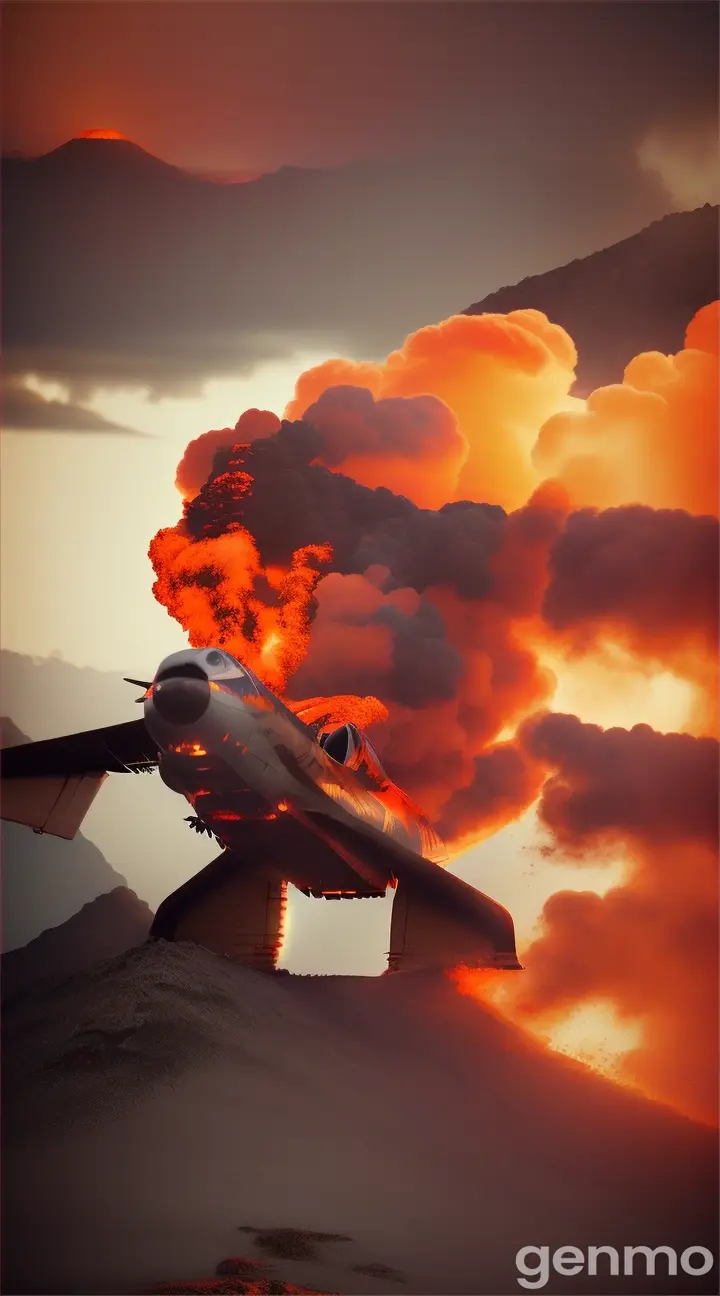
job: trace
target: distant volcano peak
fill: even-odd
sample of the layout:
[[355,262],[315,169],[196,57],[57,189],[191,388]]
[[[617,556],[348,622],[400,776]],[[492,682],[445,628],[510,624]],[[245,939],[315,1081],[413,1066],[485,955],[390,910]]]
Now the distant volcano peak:
[[56,173],[73,177],[73,183],[95,184],[101,175],[104,184],[116,181],[124,184],[130,178],[141,178],[143,183],[162,183],[169,179],[184,185],[200,183],[194,177],[159,158],[120,132],[108,129],[92,129],[75,136],[39,158],[26,160],[34,167],[40,166],[46,173]]

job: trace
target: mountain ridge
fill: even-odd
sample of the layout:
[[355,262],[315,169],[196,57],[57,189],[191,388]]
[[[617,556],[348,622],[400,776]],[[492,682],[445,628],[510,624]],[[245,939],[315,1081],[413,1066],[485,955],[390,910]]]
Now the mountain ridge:
[[173,168],[125,141],[78,140],[36,160],[3,162],[4,346],[8,373],[51,373],[57,381],[140,385],[166,392],[300,350],[348,352],[357,358],[378,359],[401,344],[407,333],[458,312],[468,299],[468,283],[476,284],[476,297],[622,240],[667,211],[668,202],[654,181],[634,175],[613,193],[603,182],[603,163],[596,158],[572,173],[563,157],[550,152],[519,171],[506,156],[406,158],[396,163],[367,159],[334,168],[284,168],[238,184],[219,184]]
[[46,929],[24,946],[2,954],[0,987],[3,1002],[7,1003],[31,988],[38,989],[40,983],[46,983],[48,990],[53,982],[90,969],[97,964],[113,958],[142,943],[148,936],[153,917],[150,907],[126,886],[121,885],[92,899],[63,923]]
[[[504,313],[526,308],[539,309],[568,332],[579,350],[575,394],[586,395],[597,386],[621,381],[623,369],[635,355],[652,350],[672,355],[682,349],[685,331],[695,312],[718,296],[720,268],[718,253],[718,205],[706,204],[698,209],[667,214],[625,239],[539,275],[527,276],[516,284],[503,287],[464,309],[463,314]],[[586,308],[592,301],[592,313]]]

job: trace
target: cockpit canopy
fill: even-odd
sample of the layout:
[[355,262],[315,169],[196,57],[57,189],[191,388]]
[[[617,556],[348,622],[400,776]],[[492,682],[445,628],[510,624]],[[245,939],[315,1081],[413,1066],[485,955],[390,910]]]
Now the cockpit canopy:
[[422,811],[415,805],[411,798],[391,781],[372,745],[364,734],[353,723],[348,723],[320,737],[319,741],[325,752],[335,760],[352,770],[371,787],[374,794],[394,817],[402,822],[422,855],[439,863],[446,862],[447,857],[444,845]]
[[367,772],[377,776],[379,782],[387,781],[388,777],[374,749],[365,735],[350,721],[338,728],[321,736],[319,741],[324,750],[335,760],[353,769],[358,769],[365,766]]

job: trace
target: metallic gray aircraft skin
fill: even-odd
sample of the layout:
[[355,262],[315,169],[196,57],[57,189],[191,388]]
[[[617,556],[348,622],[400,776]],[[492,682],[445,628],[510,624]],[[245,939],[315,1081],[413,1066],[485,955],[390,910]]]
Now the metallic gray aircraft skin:
[[[351,723],[322,734],[299,718],[248,669],[220,648],[187,649],[163,659],[143,698],[144,720],[9,749],[3,753],[3,790],[15,780],[94,779],[98,785],[105,773],[158,768],[165,785],[186,798],[195,812],[194,826],[216,837],[226,854],[163,902],[157,914],[152,934],[174,938],[179,914],[194,904],[222,870],[262,866],[312,896],[341,899],[379,896],[398,886],[406,909],[412,898],[416,949],[424,949],[426,961],[455,961],[483,967],[518,968],[512,919],[501,906],[439,867],[445,849],[426,818],[389,779],[370,743]],[[428,927],[444,925],[441,955]],[[6,811],[3,797],[2,814],[35,825],[37,820]],[[404,948],[411,938],[401,933],[394,942]],[[391,956],[391,968],[402,965],[397,950]],[[51,820],[41,831],[54,831]]]

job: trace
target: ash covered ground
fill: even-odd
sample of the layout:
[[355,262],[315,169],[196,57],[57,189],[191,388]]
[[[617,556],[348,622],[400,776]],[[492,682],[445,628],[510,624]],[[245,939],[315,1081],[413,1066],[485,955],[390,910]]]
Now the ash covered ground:
[[[494,1294],[518,1292],[515,1253],[525,1245],[705,1245],[716,1251],[716,1134],[552,1054],[476,1002],[460,995],[447,977],[417,972],[374,978],[263,976],[190,944],[144,944],[84,973],[26,990],[5,1012],[4,1209],[4,1292],[124,1294],[211,1276],[226,1256],[269,1262],[276,1281],[339,1293]],[[269,1253],[262,1234],[284,1229],[341,1236],[310,1247],[310,1255]],[[612,1278],[613,1293],[667,1290],[668,1279]],[[715,1291],[713,1275],[673,1279],[673,1293]],[[571,1291],[599,1290],[600,1279],[577,1276]],[[552,1275],[544,1292],[569,1291],[568,1279]]]

